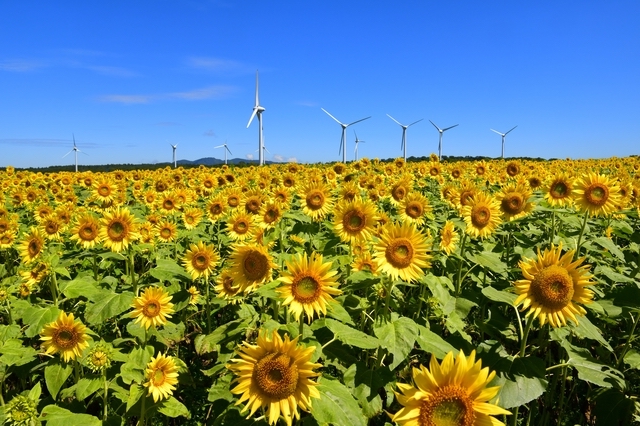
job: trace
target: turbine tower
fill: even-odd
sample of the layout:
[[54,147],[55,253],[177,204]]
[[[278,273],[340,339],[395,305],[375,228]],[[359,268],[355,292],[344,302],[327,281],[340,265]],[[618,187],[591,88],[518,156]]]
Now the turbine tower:
[[255,106],[253,107],[253,111],[246,128],[248,128],[254,118],[257,114],[259,126],[259,149],[258,147],[259,155],[259,164],[261,167],[264,163],[263,146],[263,132],[262,117],[262,113],[266,109],[260,105],[259,100],[259,84],[258,71],[256,71],[256,81],[255,102]]
[[505,133],[504,134],[493,129],[489,129],[496,133],[500,135],[501,135],[502,143],[502,149],[501,158],[504,159],[504,147],[506,135],[516,128],[517,126],[517,125]]
[[358,145],[359,143],[363,143],[366,141],[362,140],[359,140],[357,136],[357,134],[354,129],[355,138],[356,136],[355,143],[355,151],[354,149],[355,157],[355,161],[359,160],[358,159]]
[[75,138],[74,134],[72,134],[73,140],[73,149],[71,150],[62,157],[63,158],[64,158],[72,152],[76,153],[75,154],[75,172],[78,172],[78,166],[77,153],[80,152],[86,155],[89,155],[79,150],[76,145]]
[[339,154],[342,150],[343,159],[343,163],[347,163],[346,148],[346,131],[347,127],[370,118],[370,116],[350,123],[348,124],[344,124],[337,119],[333,116],[327,111],[323,108],[321,108],[324,112],[336,121],[342,128],[342,133],[339,151]]
[[448,127],[444,129],[440,129],[437,125],[430,120],[429,120],[434,127],[438,130],[439,134],[439,146],[438,150],[439,154],[439,160],[443,159],[442,158],[442,141],[443,133],[448,130],[457,126],[458,126],[458,124]]
[[170,144],[170,145],[173,149],[173,158],[174,168],[177,168],[176,151],[178,144],[172,145],[174,144]]
[[418,120],[408,125],[404,125],[399,122],[391,116],[388,113],[387,116],[393,120],[395,122],[402,127],[402,137],[401,150],[403,150],[404,161],[406,162],[406,134],[407,128],[423,120],[423,119]]
[[215,149],[224,147],[223,148],[226,150],[224,151],[225,157],[225,165],[227,165],[227,152],[232,155],[233,155],[229,149],[228,149],[226,141],[225,142],[223,145],[220,145],[213,148]]

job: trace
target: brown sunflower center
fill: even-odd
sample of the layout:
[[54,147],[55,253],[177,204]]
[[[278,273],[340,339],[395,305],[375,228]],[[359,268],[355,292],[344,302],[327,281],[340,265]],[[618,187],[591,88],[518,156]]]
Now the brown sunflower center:
[[461,205],[464,206],[469,205],[474,194],[474,191],[466,190],[460,194],[459,200]]
[[268,265],[268,260],[266,256],[258,251],[252,250],[245,257],[243,263],[243,267],[245,275],[249,280],[256,281],[263,279],[268,273],[269,268]]
[[407,268],[411,263],[414,256],[414,250],[413,245],[408,238],[401,237],[395,239],[389,243],[385,251],[386,260],[393,266],[397,268]]
[[471,221],[475,228],[483,228],[489,224],[491,219],[491,212],[487,205],[482,204],[473,207],[471,213]]
[[171,228],[167,227],[163,227],[160,232],[160,236],[164,239],[168,239],[172,237],[173,233]]
[[37,239],[33,239],[29,242],[28,247],[28,252],[31,257],[33,257],[37,256],[40,252],[42,248],[42,243]]
[[600,183],[593,183],[586,188],[584,192],[584,198],[586,202],[590,205],[599,207],[605,204],[609,197],[609,190],[607,186]]
[[507,193],[501,202],[502,211],[506,213],[511,215],[515,215],[521,212],[524,208],[524,203],[523,196],[519,193]]
[[509,165],[508,163],[506,170],[508,175],[514,177],[512,176],[516,176],[519,172],[519,167],[518,165],[514,163],[510,163]]
[[237,207],[238,206],[240,201],[238,197],[236,196],[230,196],[227,201],[229,206],[230,206],[233,208]]
[[301,303],[311,303],[317,300],[321,290],[321,286],[315,278],[311,276],[303,276],[295,279],[292,286],[292,295],[294,296],[295,300]]
[[569,196],[570,190],[569,186],[566,182],[562,181],[556,181],[551,184],[549,193],[553,198],[557,199],[561,199],[565,198]]
[[154,386],[159,386],[163,385],[166,379],[166,377],[165,373],[162,368],[157,368],[153,373],[151,376],[151,380]]
[[392,189],[391,195],[396,201],[400,201],[404,199],[406,195],[407,191],[407,189],[403,186],[397,186]]
[[194,254],[192,261],[192,265],[195,269],[199,271],[203,271],[207,269],[208,268],[210,264],[210,260],[209,256],[205,253],[200,253]]
[[415,201],[410,201],[405,208],[405,212],[407,216],[411,217],[413,219],[417,219],[423,215],[424,209],[422,205],[419,202]]
[[440,172],[440,170],[436,167],[432,167],[429,172],[431,176],[438,176]]
[[544,307],[556,310],[562,309],[571,302],[574,292],[574,286],[573,281],[566,268],[556,265],[551,265],[536,274],[534,278],[531,282],[531,291],[537,302]]
[[246,219],[240,218],[234,222],[233,227],[234,232],[241,235],[245,234],[249,229],[249,225]]
[[286,187],[290,187],[294,186],[295,182],[293,179],[289,178],[285,178],[283,181],[283,185]]
[[175,204],[173,200],[169,199],[165,199],[164,201],[163,199],[163,208],[166,210],[172,210],[175,208]]
[[461,175],[461,171],[458,169],[454,169],[453,171],[452,169],[451,175],[454,179],[458,179]]
[[292,358],[288,355],[280,353],[269,353],[257,362],[254,369],[252,378],[255,382],[260,390],[269,397],[274,399],[281,400],[291,396],[295,391],[298,385],[299,376],[297,366]]
[[265,213],[263,217],[263,221],[267,224],[270,224],[274,222],[278,219],[279,215],[279,211],[275,208],[269,208]]
[[45,230],[47,234],[52,235],[57,233],[59,229],[59,225],[57,223],[50,221],[46,223]]
[[357,210],[351,210],[344,214],[342,221],[343,226],[346,231],[350,233],[357,233],[361,231],[365,228],[366,224],[366,218],[364,212]]
[[222,205],[219,203],[215,203],[210,206],[209,211],[213,216],[217,216],[221,214],[223,210]]
[[312,210],[317,210],[322,208],[325,202],[325,196],[321,191],[317,190],[313,190],[307,194],[306,199],[306,203],[308,208]]
[[234,295],[238,292],[239,288],[239,287],[233,285],[234,281],[232,277],[228,275],[225,275],[222,280],[222,286],[226,294],[233,296]]
[[161,311],[161,307],[159,302],[155,300],[151,300],[146,303],[143,308],[143,312],[144,316],[149,317],[153,317],[157,316],[160,312]]
[[448,385],[440,388],[427,399],[422,402],[418,419],[418,426],[471,426],[476,424],[476,414],[473,408],[473,402],[464,389],[456,385]]
[[479,176],[481,176],[485,174],[486,173],[486,169],[482,166],[478,166],[476,169],[476,174]]
[[125,239],[127,231],[127,226],[125,223],[118,220],[114,220],[108,227],[108,231],[109,239],[113,241],[121,241]]
[[64,350],[72,348],[78,343],[79,337],[77,332],[73,327],[69,327],[63,326],[58,329],[53,337],[53,341],[55,345],[59,348]]
[[253,198],[248,199],[246,203],[245,204],[245,208],[247,212],[253,214],[257,214],[259,210],[261,205],[261,201],[257,198],[255,197],[251,197]]
[[111,190],[110,186],[106,185],[100,185],[97,190],[98,194],[101,196],[105,197],[110,195],[111,194]]
[[184,220],[186,224],[193,225],[196,221],[196,219],[194,215],[188,214],[186,216],[185,214]]

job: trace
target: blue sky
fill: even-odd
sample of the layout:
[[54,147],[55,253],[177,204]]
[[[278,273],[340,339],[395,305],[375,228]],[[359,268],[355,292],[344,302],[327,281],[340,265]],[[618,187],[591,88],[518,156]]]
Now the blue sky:
[[344,123],[372,117],[348,129],[348,160],[354,159],[354,129],[365,143],[359,146],[359,156],[386,158],[399,157],[402,130],[386,114],[405,124],[422,119],[407,132],[407,155],[422,156],[438,151],[438,133],[428,120],[443,128],[460,124],[444,134],[443,155],[500,156],[500,137],[489,128],[503,132],[518,126],[506,139],[506,156],[594,158],[640,154],[640,1],[541,1],[441,2],[419,1],[167,1],[56,2],[0,1],[0,166],[31,167],[73,164],[73,155],[62,158],[72,147],[72,133],[82,153],[79,164],[148,163],[171,161],[172,145],[177,143],[178,159],[223,158],[223,151],[214,147],[227,142],[235,158],[257,157],[258,130],[256,121],[246,128],[253,107],[256,69],[260,72],[260,102],[266,108],[263,117],[267,161],[329,162],[339,160],[340,126],[321,110],[321,106]]

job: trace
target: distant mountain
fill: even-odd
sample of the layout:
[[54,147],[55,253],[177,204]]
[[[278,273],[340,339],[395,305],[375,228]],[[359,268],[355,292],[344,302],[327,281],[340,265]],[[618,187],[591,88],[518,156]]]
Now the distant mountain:
[[[222,160],[212,157],[204,157],[194,161],[188,160],[178,160],[177,163],[179,165],[191,165],[189,166],[200,165],[211,166],[224,164],[224,160]],[[228,159],[227,162],[229,164],[238,164],[242,163],[249,164],[258,164],[258,160],[251,160],[240,158],[234,158],[232,159]],[[274,164],[274,162],[270,161],[265,161],[266,164]]]

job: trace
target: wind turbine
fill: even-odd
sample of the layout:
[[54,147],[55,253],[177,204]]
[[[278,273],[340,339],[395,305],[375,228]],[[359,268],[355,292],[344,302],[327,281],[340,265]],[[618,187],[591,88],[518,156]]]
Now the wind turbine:
[[75,172],[79,171],[78,170],[78,166],[77,153],[79,152],[81,152],[86,155],[89,155],[79,150],[76,145],[75,138],[74,134],[72,134],[73,138],[73,149],[71,150],[62,157],[63,158],[64,158],[72,152],[75,152]]
[[229,149],[228,149],[226,141],[225,142],[223,145],[220,145],[213,148],[215,149],[224,147],[225,151],[224,150],[225,158],[225,166],[227,163],[227,152],[232,155],[233,155]]
[[264,163],[263,146],[263,132],[262,117],[262,113],[266,109],[260,105],[259,100],[259,86],[258,71],[256,71],[256,81],[255,102],[255,106],[253,107],[253,111],[246,128],[248,128],[254,118],[257,114],[259,126],[259,149],[258,147],[259,155],[259,164],[261,167]]
[[443,159],[442,158],[442,141],[443,133],[448,130],[457,126],[458,126],[458,124],[448,127],[444,129],[440,129],[437,125],[430,120],[429,120],[434,127],[438,130],[439,134],[439,149],[438,147],[439,155],[439,160]]
[[493,129],[489,129],[496,133],[500,135],[501,135],[502,143],[502,152],[501,156],[503,160],[504,158],[504,147],[506,135],[516,128],[517,126],[517,125],[505,133],[504,134]]
[[347,127],[370,118],[370,116],[347,124],[342,123],[323,108],[321,108],[324,112],[332,118],[339,124],[341,125],[342,129],[342,133],[339,151],[342,150],[343,158],[343,163],[347,163],[346,148],[346,131]]
[[174,144],[170,144],[170,145],[173,149],[173,158],[174,168],[178,167],[177,166],[176,157],[176,151],[178,144],[172,145]]
[[358,159],[358,145],[359,143],[363,143],[366,141],[360,140],[358,139],[357,134],[354,129],[355,138],[356,136],[355,143],[355,151],[354,149],[355,157],[356,162]]
[[406,162],[406,134],[407,128],[423,120],[423,119],[418,120],[408,125],[404,125],[399,122],[391,116],[388,113],[387,116],[393,120],[395,122],[402,127],[402,138],[401,149],[403,150],[403,154],[405,162]]

